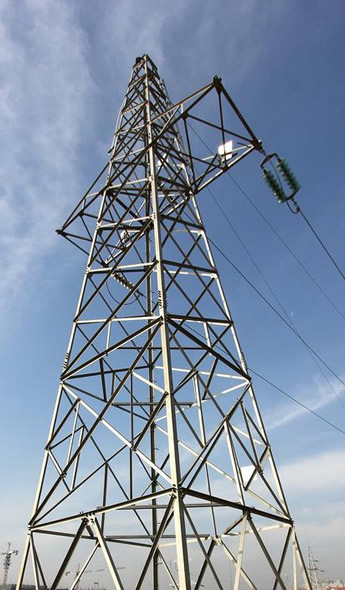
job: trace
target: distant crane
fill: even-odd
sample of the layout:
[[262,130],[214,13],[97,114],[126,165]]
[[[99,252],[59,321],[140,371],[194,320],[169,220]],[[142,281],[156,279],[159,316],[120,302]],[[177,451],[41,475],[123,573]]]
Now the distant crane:
[[83,570],[80,565],[80,563],[79,563],[76,571],[66,570],[65,574],[66,576],[72,573],[75,574],[74,579],[74,581],[72,585],[73,590],[79,590],[79,588],[80,580],[83,574],[104,571],[104,569],[90,570]]
[[2,583],[4,587],[7,583],[8,574],[11,562],[12,556],[14,555],[18,555],[18,550],[11,549],[11,544],[9,541],[7,551],[0,553],[5,556],[3,564],[3,579]]

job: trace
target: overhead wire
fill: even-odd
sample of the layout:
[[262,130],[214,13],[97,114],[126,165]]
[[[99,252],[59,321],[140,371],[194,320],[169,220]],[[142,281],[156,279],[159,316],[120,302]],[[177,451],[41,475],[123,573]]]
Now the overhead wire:
[[[262,294],[211,239],[208,238],[213,245],[225,258],[228,262],[278,316],[284,323],[300,340],[304,345],[316,364],[320,372],[334,393],[344,410],[345,406],[337,392],[320,366],[316,359],[320,361],[344,387],[345,383],[325,361],[318,354],[299,333],[268,282],[234,227],[226,213],[212,193],[209,187],[207,187],[209,192],[235,234],[274,298],[284,314],[287,318],[287,321],[278,311]],[[308,276],[317,287],[326,299],[342,318],[345,322],[345,317],[329,297],[304,265],[263,214],[244,190],[231,175],[228,170],[227,173],[231,179],[282,243],[287,249]],[[256,372],[251,371],[271,385],[301,406],[308,410],[325,422],[336,428],[340,432],[345,433],[338,427],[334,425],[301,402],[297,400],[292,396]],[[191,125],[187,123],[190,128],[209,151],[211,151],[209,147]]]
[[[226,212],[209,187],[207,187],[208,192],[216,205],[218,207],[229,226],[232,230],[243,248],[250,259],[273,297],[277,303],[288,322],[289,322],[297,333],[299,333],[294,323],[290,317],[276,294],[267,280],[262,271],[234,226]],[[307,351],[323,377],[330,388],[338,399],[339,402],[345,411],[345,405],[342,401],[338,393],[330,381],[320,365],[320,364],[309,347],[304,344]]]
[[[253,257],[233,225],[229,217],[212,192],[209,187],[206,188],[234,233],[250,259],[285,316],[285,318],[281,315],[275,307],[271,305],[267,299],[262,294],[236,266],[228,257],[227,260],[241,275],[256,292],[271,308],[278,316],[293,332],[301,341],[310,355],[324,379],[337,398],[341,406],[345,411],[345,406],[338,393],[319,364],[318,359],[345,387],[345,383],[304,339],[298,331],[296,327],[284,308]],[[209,237],[209,240],[220,253],[226,258],[224,253]],[[206,147],[210,149],[190,124],[188,125],[195,133]],[[243,191],[239,184],[239,188]],[[341,317],[345,320],[345,316]],[[294,257],[298,260],[295,254]],[[231,176],[228,172],[233,181],[234,180]]]
[[[229,170],[225,172],[246,199],[275,235],[302,269],[328,302],[343,320],[345,323],[345,316],[328,295],[319,283],[313,276],[304,264],[290,247],[271,223],[257,206],[248,194],[232,175]],[[212,151],[210,148],[200,135],[193,127],[190,123],[187,123],[189,127],[195,134],[208,151]]]
[[[327,419],[304,403],[299,400],[267,378],[249,366],[248,368],[249,372],[255,375],[259,378],[291,400],[310,413],[340,433],[345,435],[345,430],[343,430],[335,424]],[[195,333],[207,343],[206,337],[201,334],[196,330],[190,326],[187,328]],[[223,350],[217,343],[213,347],[223,352]]]
[[258,214],[265,222],[271,230],[306,274],[313,283],[316,286],[323,296],[338,314],[342,319],[345,323],[345,316],[325,291],[319,283],[313,276],[304,264],[290,247],[271,223],[258,207],[248,194],[243,188],[230,173],[231,172],[227,171],[228,176]]
[[307,218],[303,212],[299,204],[296,203],[297,207],[297,212],[299,212],[314,235],[333,264],[338,272],[344,281],[345,279],[345,275],[333,257],[323,241],[320,237]]
[[[291,213],[297,215],[299,212],[311,231],[318,241],[326,254],[329,258],[341,277],[341,278],[345,280],[345,276],[343,272],[328,249],[325,244],[311,224],[302,210],[299,204],[293,196],[290,202],[294,205],[292,206],[287,198],[286,203]],[[278,181],[281,188],[284,193],[284,191],[280,177],[276,168],[272,160],[270,163],[273,168]]]
[[250,371],[254,374],[259,378],[278,391],[312,414],[339,432],[345,435],[345,431],[343,430],[332,422],[327,419],[293,396],[253,369],[249,366]]
[[244,280],[255,292],[266,304],[297,337],[319,360],[340,383],[345,387],[345,382],[311,346],[298,332],[270,302],[250,280],[246,276],[232,261],[212,239],[208,237],[208,239],[213,246],[236,271]]

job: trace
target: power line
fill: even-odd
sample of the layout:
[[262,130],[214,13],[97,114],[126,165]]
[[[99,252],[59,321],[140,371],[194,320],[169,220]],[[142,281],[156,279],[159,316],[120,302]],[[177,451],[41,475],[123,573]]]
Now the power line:
[[[261,293],[212,240],[208,238],[213,245],[227,261],[254,290],[288,327],[302,342],[308,351],[314,355],[338,380],[345,387],[345,383],[312,348],[297,331],[290,319],[286,320],[278,311]],[[232,176],[229,171],[226,172],[236,186],[258,213],[308,276],[326,299],[345,322],[345,317],[301,261],[264,215],[258,208],[249,196],[239,184]],[[298,400],[281,388],[257,372],[250,368],[250,371],[258,377],[306,410],[339,432],[345,435],[345,431],[340,428]],[[253,263],[265,283],[285,315],[288,317],[286,312],[259,267],[235,229],[229,218],[208,187],[208,190]],[[336,395],[343,408],[345,408],[344,404],[324,373],[319,366],[320,371]],[[190,128],[209,151],[209,147],[191,125],[187,123]],[[189,328],[197,333],[192,327]],[[218,345],[214,346],[219,349]],[[315,362],[317,360],[313,357]]]
[[[232,229],[262,278],[264,282],[286,317],[288,322],[292,326],[293,330],[302,341],[319,370],[331,389],[332,389],[342,407],[345,409],[345,406],[337,392],[322,369],[314,355],[320,358],[303,339],[298,332],[293,322],[289,317],[287,313],[252,256],[237,232],[226,213],[208,187],[209,192],[224,216],[229,225]],[[307,269],[281,237],[261,212],[239,184],[235,180],[228,170],[228,174],[233,181],[250,202],[280,240],[323,294],[329,302],[342,318],[345,322],[345,317],[335,305],[333,302],[314,279]],[[313,232],[316,236],[318,240],[322,243],[303,213],[298,205],[298,209]],[[320,359],[327,368],[330,369],[327,364]],[[331,370],[333,374],[335,373]]]
[[259,290],[244,274],[231,260],[212,239],[208,238],[210,242],[215,248],[224,258],[237,272],[247,283],[266,304],[281,320],[296,336],[319,360],[333,375],[345,388],[345,383],[337,374],[308,343],[283,316],[268,300]]
[[334,258],[331,254],[322,240],[305,215],[301,209],[301,207],[296,203],[297,208],[297,212],[301,213],[301,214],[303,218],[314,235],[333,264],[342,278],[344,281],[345,279],[345,275],[338,265]]
[[[326,382],[337,398],[341,406],[345,411],[345,406],[338,393],[333,386],[317,360],[318,357],[328,369],[332,371],[328,366],[304,340],[301,336],[296,327],[281,303],[279,299],[265,277],[263,273],[238,233],[223,207],[222,207],[209,187],[206,187],[209,193],[234,233],[264,282],[280,308],[287,319],[287,323],[288,327],[292,327],[293,331],[303,343],[308,353]],[[191,125],[188,125],[194,132],[205,146],[210,149],[204,141]],[[294,254],[291,252],[299,263],[303,266]],[[244,192],[242,188],[236,183],[242,192]],[[343,316],[339,310],[340,314],[345,321],[345,316]],[[228,170],[229,175],[233,181],[234,180],[230,174]],[[284,320],[278,312],[279,317]],[[340,379],[335,373],[333,374],[339,379]],[[281,237],[281,241],[285,244]],[[290,250],[287,244],[286,247]],[[249,197],[246,195],[250,201]]]
[[322,294],[327,301],[345,322],[345,316],[336,305],[324,290],[317,280],[313,276],[307,268],[274,227],[253,201],[248,194],[227,170],[227,174],[232,181],[248,201],[258,214],[265,222],[271,230],[289,252],[299,265]]
[[[283,313],[289,324],[291,324],[295,331],[300,335],[294,323],[290,317],[276,294],[272,288],[252,255],[232,223],[229,217],[209,187],[207,187],[208,192],[219,209],[230,227],[234,233],[264,282]],[[311,351],[306,345],[304,345],[308,353],[323,377],[330,388],[334,393],[344,410],[345,406],[336,390],[328,378],[328,377]]]
[[250,371],[254,374],[259,378],[290,399],[309,412],[339,432],[345,435],[345,431],[316,412],[302,402],[293,397],[293,396],[284,390],[256,371],[249,367]]
[[[345,316],[336,305],[302,262],[289,246],[287,243],[261,211],[247,193],[235,179],[228,170],[226,173],[235,185],[248,201],[284,246],[321,293],[328,302],[343,320],[345,323]],[[187,123],[189,128],[191,129],[208,151],[212,151],[211,149],[190,123]],[[323,247],[325,247],[321,240],[308,222],[301,210],[300,211],[302,215],[318,239],[322,244]],[[328,255],[332,258],[329,252]],[[332,259],[335,264],[335,261]]]
[[[307,405],[300,401],[277,385],[256,371],[252,367],[248,367],[249,371],[250,372],[287,397],[292,401],[293,401],[301,407],[325,423],[339,432],[345,435],[345,431],[330,421],[325,418]],[[201,338],[207,342],[207,338],[198,332],[193,327],[189,326],[188,329],[194,332]],[[212,347],[217,349],[223,353],[223,349],[217,344]]]

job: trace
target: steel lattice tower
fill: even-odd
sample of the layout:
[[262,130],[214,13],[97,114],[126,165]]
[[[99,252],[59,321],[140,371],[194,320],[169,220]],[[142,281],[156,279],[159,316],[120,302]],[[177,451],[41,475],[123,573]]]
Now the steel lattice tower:
[[[240,345],[196,201],[196,194],[253,151],[262,151],[261,145],[217,77],[210,84],[176,104],[171,103],[155,65],[147,55],[135,62],[115,132],[108,163],[59,231],[87,255],[87,263],[63,369],[17,588],[22,588],[25,574],[30,568],[37,588],[56,588],[67,583],[62,579],[70,562],[83,564],[69,589],[73,590],[91,563],[105,563],[114,589],[160,589],[287,588],[287,576],[292,576],[294,590],[301,581],[311,590],[305,567]],[[213,150],[210,154],[199,138],[204,131]]]

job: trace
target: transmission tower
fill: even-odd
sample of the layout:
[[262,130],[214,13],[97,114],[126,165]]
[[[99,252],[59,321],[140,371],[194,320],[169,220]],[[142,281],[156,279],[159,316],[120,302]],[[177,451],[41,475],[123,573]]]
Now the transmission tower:
[[[261,145],[217,76],[206,86],[173,105],[153,61],[146,55],[135,62],[115,131],[109,161],[58,232],[84,252],[88,259],[63,368],[17,588],[21,588],[26,573],[31,567],[37,587],[57,589],[72,557],[86,569],[91,561],[105,564],[115,590],[228,588],[231,577],[234,589],[286,588],[287,571],[293,578],[294,590],[301,581],[312,590],[255,397],[252,384],[195,198],[197,194],[253,151],[262,152]],[[204,136],[213,150],[211,154],[200,139]]]
[[11,544],[9,541],[8,546],[6,551],[1,553],[1,555],[4,555],[3,570],[3,576],[2,585],[4,586],[8,585],[7,584],[9,569],[11,564],[12,556],[14,555],[18,555],[18,550],[11,549]]
[[321,570],[318,566],[319,561],[314,558],[311,547],[308,547],[308,567],[307,567],[312,590],[322,590],[322,586],[318,576],[319,572],[324,572],[324,570]]

